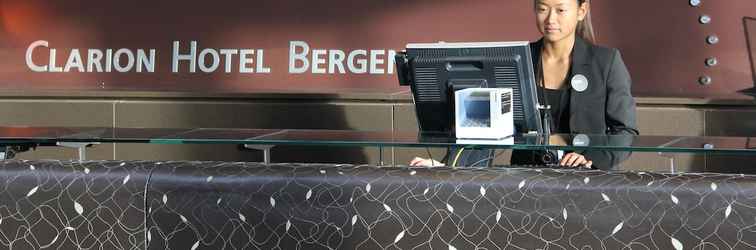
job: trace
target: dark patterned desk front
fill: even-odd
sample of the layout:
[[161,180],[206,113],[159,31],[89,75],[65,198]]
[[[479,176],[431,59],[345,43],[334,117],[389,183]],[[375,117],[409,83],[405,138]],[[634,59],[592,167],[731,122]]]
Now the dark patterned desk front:
[[54,249],[349,249],[708,249],[747,249],[756,247],[756,177],[736,175],[674,175],[538,169],[425,169],[358,167],[354,166],[192,162],[8,162],[3,163],[0,181],[3,185],[0,212],[0,242],[4,248],[33,249],[48,247]]
[[76,162],[44,161],[0,161],[0,249],[144,249],[146,245],[145,236],[145,213],[144,198],[149,172],[154,162],[88,162],[83,164]]

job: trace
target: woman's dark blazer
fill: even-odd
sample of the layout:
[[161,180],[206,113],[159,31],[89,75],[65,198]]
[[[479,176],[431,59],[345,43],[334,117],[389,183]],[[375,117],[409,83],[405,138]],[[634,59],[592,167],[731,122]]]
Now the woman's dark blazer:
[[[590,138],[589,145],[600,146],[629,146],[632,142],[633,136],[639,133],[636,124],[636,112],[634,99],[631,95],[631,78],[618,50],[593,45],[580,38],[576,38],[571,57],[571,70],[566,78],[568,85],[573,76],[581,74],[588,79],[588,86],[586,90],[581,92],[575,90],[570,87],[569,124],[571,134],[587,134]],[[586,150],[577,151],[593,162],[593,168],[612,169],[631,154],[626,151],[609,151]],[[464,150],[459,165],[466,166],[483,166],[492,164],[491,156],[495,156],[492,150]],[[512,164],[541,164],[535,159],[539,159],[538,151],[522,150],[514,150],[511,159]],[[543,39],[530,44],[534,68],[541,59],[541,49],[543,45]],[[456,154],[456,149],[450,149],[446,159]],[[592,137],[589,135],[619,135],[610,137],[602,136]]]
[[[580,38],[576,38],[571,57],[572,62],[571,71],[567,77],[567,83],[574,75],[583,74],[588,80],[588,87],[583,93],[570,88],[569,122],[571,133],[576,134],[629,134],[634,135],[638,134],[636,123],[635,103],[631,93],[631,78],[618,50],[593,45]],[[534,64],[540,61],[543,39],[530,44]]]
[[[575,42],[571,57],[571,71],[566,79],[570,90],[569,118],[570,132],[574,134],[603,135],[639,135],[636,123],[636,110],[635,102],[631,94],[631,77],[617,49],[601,47],[587,42],[578,37]],[[598,151],[587,151],[583,154],[600,168],[605,169],[609,168],[628,157],[630,153]],[[586,90],[581,92],[569,87],[570,79],[577,74],[583,74],[588,80],[588,86]],[[631,144],[632,136],[612,138],[621,141],[603,140],[608,138],[599,138],[590,143],[594,145],[607,143],[612,144]],[[540,61],[543,39],[530,44],[534,64]]]

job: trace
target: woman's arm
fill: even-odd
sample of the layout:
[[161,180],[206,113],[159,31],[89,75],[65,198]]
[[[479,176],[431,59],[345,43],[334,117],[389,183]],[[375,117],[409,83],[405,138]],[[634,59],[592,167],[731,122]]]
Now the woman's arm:
[[607,73],[606,82],[607,86],[606,113],[605,113],[607,129],[607,134],[616,134],[639,135],[636,122],[636,107],[635,102],[631,94],[631,77],[623,61],[619,51],[614,49],[610,67]]
[[[609,69],[606,76],[607,94],[605,116],[607,129],[606,134],[611,136],[591,141],[591,145],[618,146],[616,147],[630,146],[633,140],[633,136],[639,134],[636,123],[636,109],[635,102],[631,94],[631,77],[626,67],[618,50],[614,49],[613,51]],[[629,157],[631,153],[630,151],[618,151],[588,150],[583,153],[586,158],[591,160],[595,163],[593,167],[608,170],[614,168]]]

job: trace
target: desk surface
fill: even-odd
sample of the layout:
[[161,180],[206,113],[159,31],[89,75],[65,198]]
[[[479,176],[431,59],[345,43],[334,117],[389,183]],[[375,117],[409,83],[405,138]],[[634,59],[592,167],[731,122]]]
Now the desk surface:
[[408,147],[464,147],[510,149],[598,150],[660,152],[703,153],[756,154],[756,142],[752,142],[752,137],[692,137],[670,136],[587,135],[553,134],[546,140],[545,136],[527,135],[519,135],[501,140],[460,141],[455,138],[426,136],[422,136],[415,132],[387,131],[319,130],[273,129],[211,128],[174,129],[170,128],[115,128],[93,127],[0,127],[0,144],[52,144],[68,142],[117,143],[190,144],[245,144],[268,145],[310,145],[333,146]]

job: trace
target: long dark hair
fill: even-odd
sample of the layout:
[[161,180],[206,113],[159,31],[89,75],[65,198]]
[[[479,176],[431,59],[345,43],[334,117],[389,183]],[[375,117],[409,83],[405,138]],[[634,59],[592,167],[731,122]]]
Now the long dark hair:
[[[583,39],[591,43],[595,43],[596,41],[595,35],[591,20],[591,12],[589,8],[583,21],[579,21],[576,30],[577,35]],[[578,0],[578,6],[582,5],[589,2],[589,0]]]

